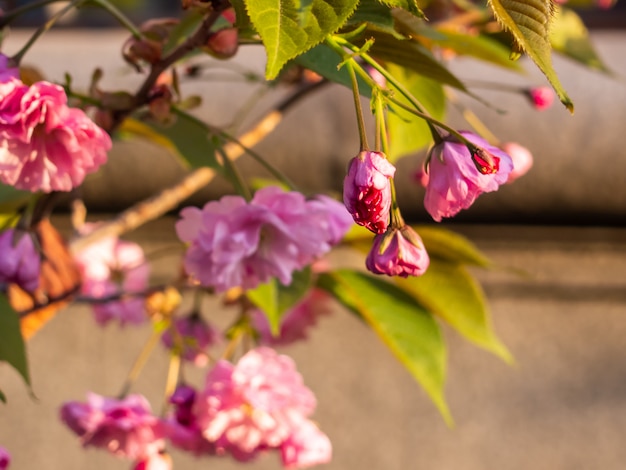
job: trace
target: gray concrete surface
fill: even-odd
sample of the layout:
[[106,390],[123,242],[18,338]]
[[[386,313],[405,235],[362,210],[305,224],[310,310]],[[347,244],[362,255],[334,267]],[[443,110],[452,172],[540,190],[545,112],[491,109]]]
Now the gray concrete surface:
[[[316,393],[320,403],[315,417],[334,442],[334,458],[327,470],[502,470],[624,469],[626,458],[626,364],[624,357],[626,330],[626,229],[589,229],[467,226],[461,228],[499,265],[527,270],[529,277],[520,277],[505,269],[477,273],[490,299],[495,327],[516,358],[516,366],[510,367],[445,330],[449,351],[448,401],[456,421],[455,429],[447,428],[420,388],[373,334],[350,314],[340,309],[320,321],[309,342],[284,350],[294,357],[307,383]],[[117,394],[132,361],[149,333],[144,329],[97,328],[87,308],[73,307],[63,312],[30,342],[29,349],[37,401],[30,400],[16,375],[6,367],[0,367],[0,385],[10,398],[8,406],[0,406],[0,444],[10,448],[15,458],[14,469],[125,469],[128,464],[95,450],[84,451],[57,419],[58,407],[66,399],[82,399],[88,389],[104,394]],[[150,361],[135,389],[147,395],[158,410],[166,374],[166,355],[159,349]],[[151,251],[172,242],[171,226],[156,223],[135,234]],[[174,452],[177,469],[213,468],[228,469],[241,468],[228,460],[199,460]],[[172,271],[172,258],[163,258],[155,264],[154,281],[164,280]],[[208,318],[223,326],[234,314],[206,304]],[[280,468],[276,459],[269,455],[249,468],[268,469]],[[354,258],[341,257],[334,262],[353,263]],[[202,372],[190,376],[200,384]]]
[[[608,77],[585,69],[561,57],[555,57],[555,67],[566,89],[576,104],[576,114],[572,117],[558,104],[548,111],[537,113],[520,96],[499,92],[479,92],[496,106],[510,112],[502,115],[475,102],[472,107],[503,141],[517,141],[527,146],[535,156],[535,167],[528,176],[492,195],[483,196],[470,210],[462,213],[457,220],[472,222],[521,222],[623,224],[626,205],[626,151],[622,141],[626,117],[626,90],[623,79]],[[355,119],[349,90],[334,86],[302,102],[276,132],[257,147],[258,152],[277,165],[302,187],[311,191],[330,188],[340,190],[346,163],[358,150]],[[62,80],[64,72],[71,72],[76,89],[85,88],[94,67],[102,66],[106,74],[101,84],[105,89],[134,88],[138,78],[125,67],[119,52],[126,33],[119,31],[57,31],[53,30],[28,53],[25,63],[39,64],[51,80]],[[123,142],[116,145],[109,162],[98,176],[89,178],[85,187],[85,197],[92,208],[103,210],[124,207],[133,201],[147,196],[163,185],[174,183],[184,173],[178,164],[159,148],[149,144],[131,144]],[[183,84],[184,91],[203,95],[204,103],[198,114],[217,125],[229,125],[238,105],[254,93],[254,87],[244,87],[240,82],[204,81]],[[528,74],[522,76],[464,59],[452,63],[453,70],[464,80],[483,80],[536,85],[545,84],[545,79],[531,63],[527,63]],[[420,165],[417,157],[400,162],[397,177],[401,205],[410,218],[425,218],[421,203],[423,192],[411,180],[411,173]],[[620,78],[626,76],[626,58],[623,47],[626,36],[618,31],[596,31],[591,35],[600,54]],[[236,63],[262,74],[264,59],[258,47],[241,47]],[[216,181],[193,200],[199,204],[230,189],[224,182]],[[6,41],[2,51],[13,52],[28,36],[28,32],[16,31]],[[285,91],[277,90],[264,97],[255,115],[272,105]],[[245,174],[263,174],[254,162],[244,158],[241,163]],[[452,111],[451,122],[460,127],[466,127]],[[145,165],[149,160],[150,172],[146,174]],[[225,65],[213,60],[213,65]]]

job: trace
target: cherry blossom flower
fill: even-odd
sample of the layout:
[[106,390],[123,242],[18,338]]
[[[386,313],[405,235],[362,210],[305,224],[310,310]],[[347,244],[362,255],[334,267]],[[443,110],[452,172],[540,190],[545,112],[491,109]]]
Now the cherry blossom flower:
[[[432,150],[428,168],[429,180],[425,195],[424,203],[426,209],[436,222],[445,217],[455,216],[460,210],[469,208],[480,194],[497,190],[499,186],[507,181],[509,173],[513,170],[513,164],[510,156],[500,149],[489,145],[485,140],[470,132],[460,132],[464,137],[482,149],[482,155],[472,155],[466,145],[452,136],[448,136]],[[478,170],[477,166],[481,167],[482,171]]]
[[507,181],[509,183],[526,174],[530,170],[533,165],[533,156],[527,148],[515,142],[508,142],[501,145],[502,150],[510,156],[513,162],[513,169],[509,175]]
[[[176,318],[170,328],[165,331],[161,338],[163,344],[170,349],[178,349],[182,358],[200,367],[205,366],[208,362],[208,357],[206,352],[207,348],[218,341],[218,333],[198,314],[192,314],[182,317]],[[175,328],[176,334],[171,330]],[[175,341],[178,336],[179,342]]]
[[308,338],[308,334],[310,329],[315,326],[319,317],[326,314],[330,314],[331,310],[328,303],[329,297],[324,291],[317,289],[313,289],[309,294],[287,312],[282,317],[279,335],[275,336],[271,332],[269,323],[264,313],[258,309],[251,312],[252,323],[259,334],[259,343],[264,345],[275,346],[285,346]]
[[28,292],[32,292],[36,290],[39,284],[40,264],[40,256],[35,247],[32,236],[25,232],[11,228],[0,233],[0,283],[6,284],[10,283],[14,283]]
[[277,187],[267,187],[257,191],[250,203],[238,196],[225,196],[218,201],[211,201],[201,209],[190,207],[181,210],[182,219],[177,222],[176,229],[180,239],[190,244],[185,256],[184,265],[187,272],[202,285],[212,287],[220,293],[235,286],[250,289],[275,277],[284,285],[290,284],[293,272],[303,268],[330,250],[340,231],[347,231],[347,226],[338,224],[336,210],[318,199],[308,200],[298,192],[287,192]]
[[166,453],[156,453],[158,454],[153,454],[136,462],[134,466],[133,465],[133,470],[172,470],[172,461],[170,456]]
[[389,213],[391,205],[391,184],[390,179],[395,175],[395,168],[386,158],[382,152],[363,151],[350,161],[347,174],[344,180],[343,193],[343,202],[356,223],[364,226],[374,233],[384,233],[389,223]]
[[0,447],[0,470],[6,470],[9,466],[11,461],[11,457],[9,453],[4,447]]
[[[136,243],[120,240],[115,237],[105,237],[93,243],[78,253],[75,258],[82,274],[83,280],[81,294],[96,298],[102,298],[117,295],[121,293],[136,293],[147,289],[150,268],[145,259],[142,248]],[[121,325],[129,324],[140,324],[146,321],[143,297],[131,298],[94,304],[93,308],[96,321],[101,325],[105,325],[113,320],[118,320]],[[92,230],[94,226],[86,224],[85,232]]]
[[94,393],[88,393],[86,402],[69,401],[63,404],[60,413],[61,419],[73,432],[79,436],[83,445],[103,448],[117,456],[136,460],[144,459],[159,453],[163,449],[165,430],[164,426],[158,418],[152,414],[149,403],[143,396],[135,394],[120,400],[104,397]]
[[545,110],[551,107],[554,101],[554,91],[550,87],[544,86],[530,88],[526,91],[527,95],[535,109],[541,111]]
[[304,468],[330,462],[332,455],[332,446],[328,437],[310,420],[304,420],[294,425],[295,432],[280,446],[281,459],[284,466],[289,469],[296,468]]
[[82,183],[86,175],[96,170],[106,162],[111,143],[109,136],[89,119],[82,110],[68,107],[66,94],[62,87],[43,81],[27,86],[19,80],[17,69],[7,69],[7,59],[3,55],[0,64],[0,182],[34,192],[69,191]]
[[429,265],[429,257],[420,237],[410,226],[406,225],[400,228],[391,228],[384,234],[380,234],[376,236],[371,250],[366,259],[366,268],[374,274],[385,274],[389,276],[398,276],[402,277],[419,276],[425,273]]

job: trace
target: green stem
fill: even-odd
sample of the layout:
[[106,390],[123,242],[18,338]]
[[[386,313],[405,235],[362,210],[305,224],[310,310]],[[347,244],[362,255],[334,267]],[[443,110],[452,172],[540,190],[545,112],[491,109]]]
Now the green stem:
[[136,39],[140,40],[144,38],[144,34],[140,32],[131,20],[120,10],[114,5],[107,0],[86,0],[86,2],[94,4],[104,9],[110,13],[113,17],[117,19],[119,23],[127,29]]
[[33,2],[29,3],[5,13],[0,17],[0,28],[4,27],[11,23],[15,18],[29,11],[43,7],[49,4],[55,3],[67,0],[40,0]]
[[41,35],[48,31],[64,14],[84,2],[84,0],[74,0],[60,10],[41,26],[40,26],[24,45],[10,60],[17,66],[21,61],[23,57]]
[[127,377],[119,395],[120,398],[124,398],[128,394],[134,383],[137,379],[151,354],[154,348],[158,343],[161,336],[161,332],[154,329],[153,330],[150,337],[140,352]]

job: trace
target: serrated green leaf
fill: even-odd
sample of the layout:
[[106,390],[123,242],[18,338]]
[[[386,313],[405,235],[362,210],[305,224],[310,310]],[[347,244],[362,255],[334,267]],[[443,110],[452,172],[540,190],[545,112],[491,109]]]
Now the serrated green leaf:
[[392,8],[399,8],[408,12],[419,18],[424,18],[424,14],[420,8],[415,0],[380,0],[380,2]]
[[509,364],[513,362],[512,356],[506,347],[498,338],[492,326],[483,292],[473,278],[462,265],[432,258],[429,268],[422,277],[393,278],[397,285],[408,292],[431,312],[437,315],[468,340],[478,346],[494,354]]
[[459,264],[470,265],[486,268],[492,267],[493,264],[472,242],[462,235],[440,227],[430,226],[414,226],[415,231],[420,235],[430,257]]
[[385,32],[392,35],[397,34],[394,27],[394,20],[390,9],[376,0],[360,0],[359,4],[355,12],[350,17],[347,22],[347,27],[360,25],[364,23],[368,24],[370,28]]
[[205,166],[221,170],[221,166],[216,162],[215,153],[217,148],[208,129],[181,111],[171,124],[162,124],[152,121],[141,121],[130,118],[125,120],[120,128],[121,132],[146,139],[167,149],[175,155],[183,166],[189,168],[197,168]]
[[[387,128],[389,135],[389,150],[387,155],[390,162],[395,162],[401,157],[415,152],[429,145],[432,141],[432,135],[429,127],[425,121],[401,109],[394,109],[394,112],[388,113]],[[432,117],[442,120],[445,112],[445,94],[443,88],[439,82],[424,77],[410,70],[390,64],[386,68],[424,107]]]
[[561,101],[572,114],[575,106],[563,88],[557,75],[553,68],[551,58],[551,48],[549,34],[550,25],[553,15],[553,5],[552,0],[489,0],[490,5],[496,17],[503,27],[511,33],[515,40],[517,48],[521,51],[526,52],[548,79]]
[[325,290],[346,307],[364,319],[426,391],[448,424],[453,422],[444,397],[446,351],[438,325],[432,317],[411,295],[392,284],[357,271],[347,270],[341,270],[319,275],[318,285]]
[[22,377],[30,389],[31,383],[29,369],[26,354],[25,344],[21,332],[18,314],[12,308],[5,294],[0,294],[0,361],[5,361],[13,367]]
[[302,270],[294,272],[291,284],[288,286],[284,286],[274,278],[268,282],[246,292],[247,297],[258,307],[264,312],[268,320],[272,334],[277,336],[280,332],[281,321],[285,313],[299,302],[309,290],[311,286],[312,276],[310,267]]
[[311,0],[307,8],[303,9],[301,0],[245,0],[248,14],[266,49],[267,55],[266,78],[270,80],[275,78],[286,63],[301,54],[323,41],[326,36],[338,30],[355,10],[357,2],[350,0]]
[[612,71],[607,67],[597,53],[589,37],[588,30],[579,16],[572,10],[567,8],[561,7],[557,12],[551,31],[550,37],[552,46],[557,52],[590,68],[612,75]]

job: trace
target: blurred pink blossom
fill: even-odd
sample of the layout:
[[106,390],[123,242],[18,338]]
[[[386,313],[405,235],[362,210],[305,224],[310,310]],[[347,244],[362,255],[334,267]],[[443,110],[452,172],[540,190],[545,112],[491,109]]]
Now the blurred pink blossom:
[[151,455],[136,462],[134,466],[133,465],[133,470],[172,470],[172,462],[171,458],[168,454],[164,453],[157,453]]
[[251,315],[252,323],[259,334],[259,340],[260,344],[272,346],[285,345],[291,344],[298,341],[307,339],[309,331],[317,324],[317,319],[323,315],[330,314],[331,310],[329,303],[329,297],[324,291],[317,289],[313,289],[298,303],[285,313],[282,319],[279,333],[276,337],[271,332],[269,323],[264,313],[260,310],[253,310]]
[[419,276],[425,273],[430,263],[430,259],[419,235],[408,225],[401,228],[391,228],[385,233],[376,235],[372,248],[366,259],[366,266],[369,271],[375,274],[385,274],[389,276],[398,276],[402,277]]
[[391,184],[390,179],[395,175],[395,167],[388,161],[382,152],[362,151],[358,156],[353,158],[350,162],[343,186],[343,202],[356,223],[364,226],[374,233],[384,233],[389,223],[389,212],[391,205]]
[[[218,341],[218,332],[213,328],[198,314],[193,314],[176,318],[170,328],[165,331],[161,338],[163,344],[170,349],[178,349],[182,358],[200,367],[205,366],[208,362],[207,349]],[[176,337],[178,336],[181,344],[177,344]],[[176,335],[173,334],[172,328],[176,328]]]
[[11,457],[9,453],[4,447],[0,447],[0,470],[6,470],[9,466],[11,461]]
[[117,456],[136,460],[144,459],[159,453],[163,448],[164,426],[158,418],[152,414],[149,403],[143,396],[134,394],[120,400],[105,397],[92,393],[88,393],[86,402],[69,401],[63,404],[60,413],[61,419],[73,432],[79,436],[83,445],[103,448]]
[[509,155],[513,162],[513,169],[509,175],[506,183],[510,183],[524,175],[530,170],[533,165],[533,156],[528,149],[515,142],[506,142],[501,145],[501,149]]
[[527,94],[532,104],[535,109],[540,111],[545,110],[551,107],[554,101],[554,91],[550,87],[544,86],[534,87],[527,90]]
[[184,263],[186,271],[202,285],[212,287],[220,293],[235,286],[250,289],[275,277],[284,285],[290,285],[293,271],[303,268],[327,252],[339,237],[338,231],[347,231],[347,226],[339,225],[336,208],[317,199],[307,200],[301,193],[285,191],[277,187],[266,187],[257,191],[249,203],[239,196],[225,196],[218,201],[211,201],[201,209],[190,207],[181,210],[182,219],[177,222],[176,229],[180,239],[190,244],[185,256]]
[[39,285],[40,265],[40,255],[36,249],[32,237],[29,233],[16,229],[10,228],[0,233],[0,283],[14,283],[29,292],[35,291]]
[[290,435],[288,439],[281,444],[280,449],[283,466],[289,469],[296,468],[304,468],[330,462],[332,455],[332,446],[328,437],[310,420],[303,420],[297,423],[293,423],[295,431]]
[[27,86],[19,80],[17,69],[7,69],[7,58],[1,55],[0,66],[0,182],[34,192],[69,191],[82,183],[87,173],[93,172],[106,162],[111,143],[109,136],[89,119],[82,110],[68,107],[66,94],[62,87],[43,81]]
[[[460,210],[469,208],[480,194],[497,190],[499,186],[507,181],[509,173],[513,170],[513,164],[510,156],[500,149],[490,145],[483,139],[471,132],[460,132],[464,137],[483,150],[483,156],[472,155],[466,145],[450,135],[433,148],[428,166],[429,180],[424,201],[426,209],[436,222],[445,217],[455,216]],[[484,171],[477,170],[476,157]],[[485,160],[485,152],[488,156],[490,161]]]
[[[142,248],[136,243],[120,240],[115,237],[105,237],[93,243],[78,253],[75,257],[82,274],[83,280],[81,293],[87,296],[98,298],[113,296],[123,293],[134,293],[141,292],[147,289],[150,269],[145,259]],[[143,297],[130,298],[94,304],[93,308],[96,321],[102,326],[113,320],[118,320],[121,325],[129,324],[140,324],[146,321]],[[85,233],[93,229],[93,225],[86,224]]]

